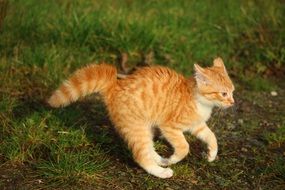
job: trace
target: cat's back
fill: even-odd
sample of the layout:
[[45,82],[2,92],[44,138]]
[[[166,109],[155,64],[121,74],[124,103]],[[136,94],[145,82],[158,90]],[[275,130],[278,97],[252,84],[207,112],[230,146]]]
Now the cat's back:
[[170,85],[173,84],[178,83],[184,80],[185,80],[183,76],[179,74],[175,71],[167,67],[159,66],[152,66],[150,67],[144,67],[137,70],[134,73],[130,75],[124,80],[121,82],[125,85],[131,85],[135,83],[140,84],[142,84],[141,88],[142,87],[148,84],[155,83],[157,83],[157,85],[166,83]]
[[114,95],[114,101],[119,103],[123,102],[129,105],[134,104],[136,108],[140,108],[143,110],[147,110],[155,108],[156,111],[161,111],[161,109],[172,101],[180,98],[180,96],[184,96],[187,89],[186,83],[186,79],[181,75],[169,68],[160,66],[152,66],[150,67],[144,67],[139,69],[132,74],[127,76],[127,77],[118,81],[118,89],[116,95]]

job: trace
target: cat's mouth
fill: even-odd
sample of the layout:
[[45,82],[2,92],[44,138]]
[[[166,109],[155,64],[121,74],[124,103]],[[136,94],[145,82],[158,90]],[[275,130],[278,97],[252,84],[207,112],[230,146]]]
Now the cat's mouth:
[[229,108],[235,105],[232,103],[223,103],[222,107],[225,109]]
[[221,108],[226,109],[231,107],[235,104],[231,103],[226,102],[228,103],[222,102],[217,102],[216,106]]

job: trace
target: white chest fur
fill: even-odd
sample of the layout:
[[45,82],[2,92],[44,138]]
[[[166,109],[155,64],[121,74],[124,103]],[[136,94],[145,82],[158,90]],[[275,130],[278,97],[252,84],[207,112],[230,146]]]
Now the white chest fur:
[[208,106],[209,105],[202,104],[198,102],[197,101],[196,107],[197,105],[197,112],[202,119],[203,120],[206,122],[210,117],[212,112],[212,107]]
[[198,115],[201,117],[204,122],[206,122],[210,117],[212,112],[213,106],[214,105],[203,97],[199,96],[198,96],[196,100],[196,106]]

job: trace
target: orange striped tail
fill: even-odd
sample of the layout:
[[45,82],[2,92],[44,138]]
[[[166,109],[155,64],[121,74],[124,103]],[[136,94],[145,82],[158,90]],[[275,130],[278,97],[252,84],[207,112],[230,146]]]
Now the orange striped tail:
[[98,92],[104,96],[108,94],[111,89],[117,84],[117,71],[115,67],[110,65],[104,64],[100,64],[98,65],[92,64],[81,69],[77,71],[56,90],[48,100],[48,104],[53,107],[61,107],[66,106],[71,103],[79,99],[77,98],[83,97],[90,94]]

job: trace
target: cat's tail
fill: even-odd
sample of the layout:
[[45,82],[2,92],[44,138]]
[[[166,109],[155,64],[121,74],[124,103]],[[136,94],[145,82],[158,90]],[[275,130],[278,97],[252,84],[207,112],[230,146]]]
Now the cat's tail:
[[92,64],[83,68],[78,70],[56,90],[55,90],[51,96],[47,101],[50,106],[55,107],[61,107],[66,106],[71,103],[74,102],[80,98],[90,94],[98,92],[104,96],[108,96],[117,84],[117,71],[115,67],[104,63],[98,65]]

